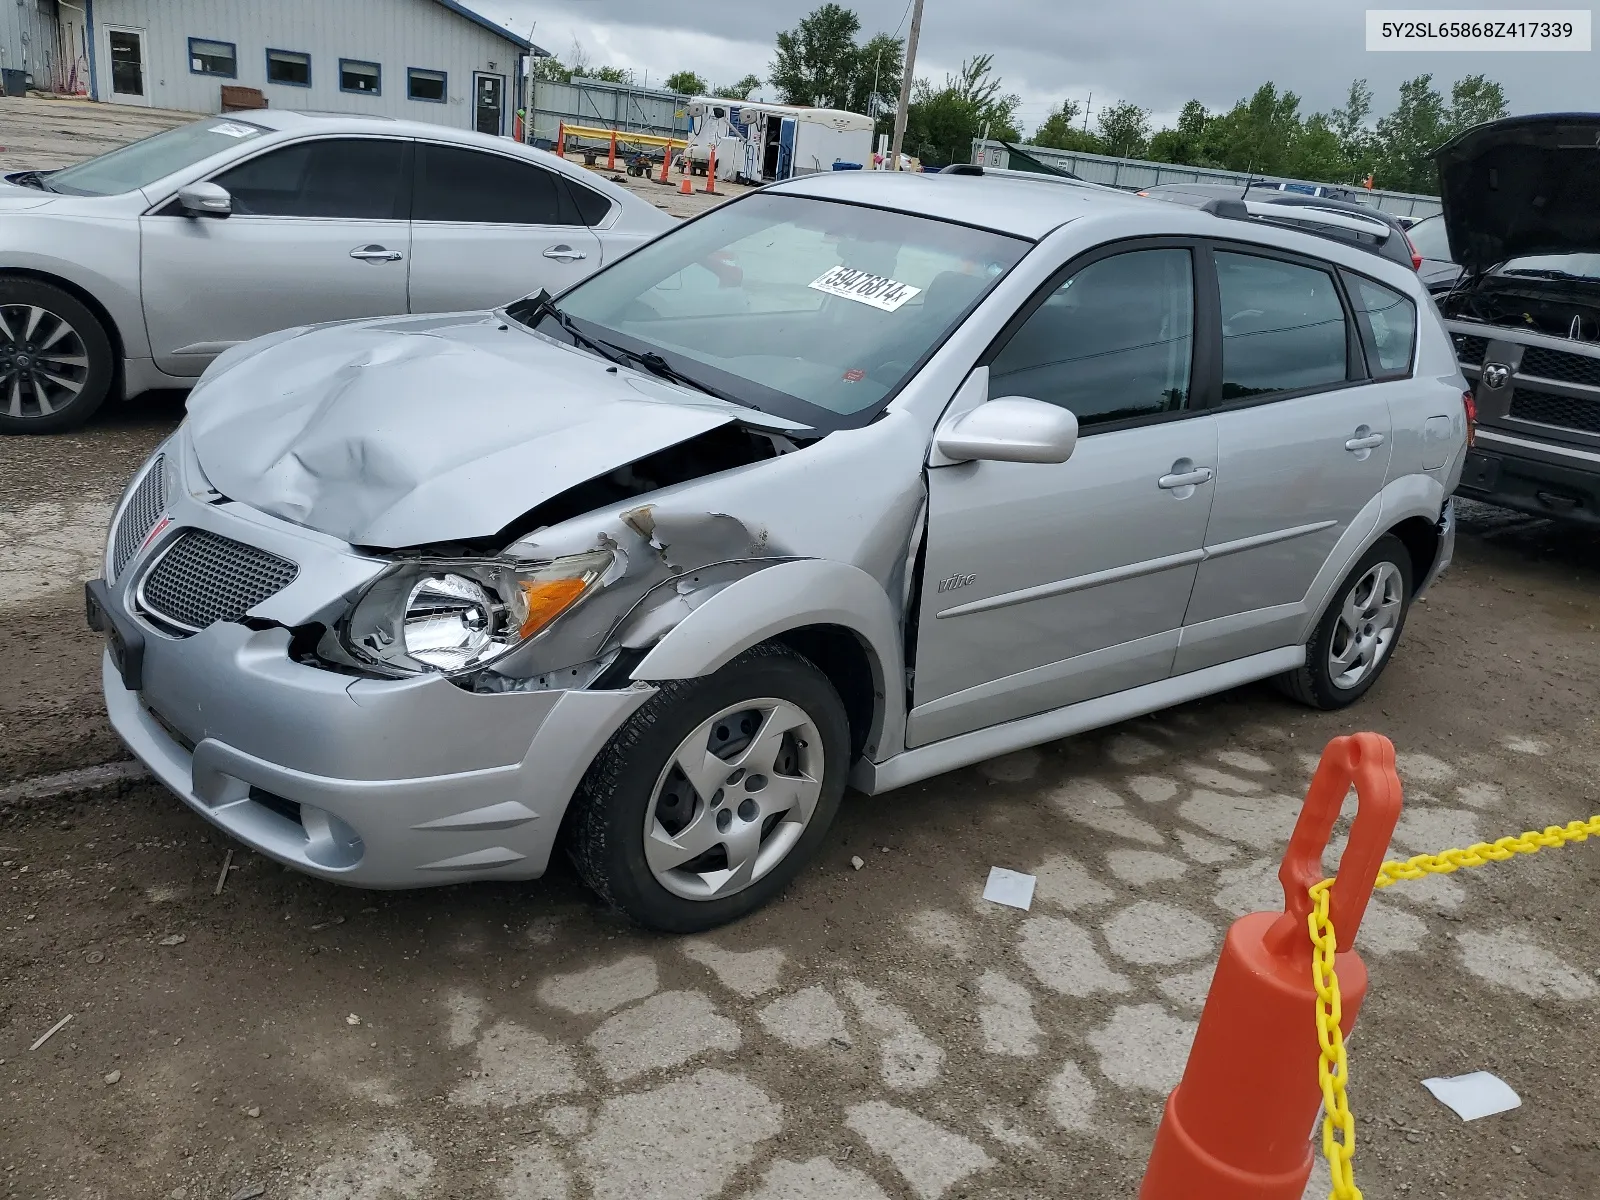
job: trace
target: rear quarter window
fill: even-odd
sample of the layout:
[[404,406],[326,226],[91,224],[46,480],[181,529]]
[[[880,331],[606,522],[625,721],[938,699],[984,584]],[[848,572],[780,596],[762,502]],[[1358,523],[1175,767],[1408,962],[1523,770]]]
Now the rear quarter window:
[[1380,379],[1402,378],[1410,375],[1417,334],[1417,312],[1415,304],[1408,298],[1395,290],[1364,277],[1346,273],[1346,286],[1360,313],[1374,377]]

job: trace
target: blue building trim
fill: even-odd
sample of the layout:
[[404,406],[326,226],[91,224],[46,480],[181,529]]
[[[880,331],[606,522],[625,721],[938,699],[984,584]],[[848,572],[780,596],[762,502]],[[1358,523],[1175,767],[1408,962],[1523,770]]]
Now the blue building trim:
[[[263,60],[266,71],[265,81],[268,85],[277,86],[287,86],[308,88],[312,87],[312,65],[310,52],[295,51],[282,48],[266,47]],[[273,53],[297,55],[306,59],[307,80],[304,84],[272,79],[271,71],[271,57]]]
[[[437,103],[448,103],[449,94],[448,83],[448,72],[431,68],[425,68],[407,67],[407,79],[406,98],[414,102]],[[418,72],[440,76],[443,82],[443,93],[438,100],[434,100],[413,95],[411,85],[412,77]]]
[[526,52],[532,53],[537,57],[550,57],[549,52],[541,49],[528,40],[516,34],[455,0],[436,0],[444,7],[472,22],[492,32]]
[[[238,53],[236,43],[211,38],[195,37],[191,36],[187,39],[189,60],[189,73],[203,76],[234,79],[238,79]],[[234,70],[230,72],[223,72],[195,69],[194,65],[195,53],[193,44],[197,41],[229,46],[233,53]]]
[[97,38],[94,20],[94,0],[85,0],[85,36],[88,43],[87,54],[89,69],[89,95],[91,100],[99,101],[96,56]]

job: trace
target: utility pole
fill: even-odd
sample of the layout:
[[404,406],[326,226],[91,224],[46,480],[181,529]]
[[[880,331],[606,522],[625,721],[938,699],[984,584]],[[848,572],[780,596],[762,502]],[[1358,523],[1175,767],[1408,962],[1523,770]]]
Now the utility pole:
[[901,155],[914,76],[914,67],[923,12],[923,0],[915,0],[907,42],[900,96],[896,112],[891,150],[892,170],[901,170]]

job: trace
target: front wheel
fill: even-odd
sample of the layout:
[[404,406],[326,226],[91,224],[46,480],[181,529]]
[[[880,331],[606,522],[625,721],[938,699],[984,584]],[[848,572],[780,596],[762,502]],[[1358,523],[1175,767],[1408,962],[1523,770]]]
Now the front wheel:
[[1411,558],[1402,541],[1388,533],[1365,553],[1335,592],[1307,648],[1307,661],[1302,667],[1279,678],[1280,685],[1291,696],[1317,709],[1332,710],[1352,704],[1371,688],[1392,657],[1403,630],[1413,591]]
[[756,646],[708,677],[669,683],[636,712],[600,753],[574,797],[566,848],[581,876],[600,896],[643,926],[671,933],[701,932],[741,917],[777,895],[815,853],[838,809],[845,785],[850,743],[844,708],[830,681],[806,659],[780,645]]
[[116,372],[112,343],[97,317],[75,297],[58,287],[28,278],[0,278],[0,433],[54,433],[82,424],[104,401]]

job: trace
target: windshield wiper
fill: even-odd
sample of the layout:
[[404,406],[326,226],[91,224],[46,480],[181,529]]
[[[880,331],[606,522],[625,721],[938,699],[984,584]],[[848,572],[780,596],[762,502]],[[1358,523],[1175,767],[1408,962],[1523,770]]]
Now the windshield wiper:
[[628,361],[635,363],[656,376],[729,402],[754,409],[754,405],[727,395],[703,382],[676,369],[659,353],[635,351],[606,341],[607,347]]
[[38,170],[26,170],[12,174],[7,177],[9,181],[21,186],[31,187],[42,191],[51,192],[55,190],[48,183],[45,178],[45,173]]
[[578,330],[571,317],[556,306],[547,290],[542,289],[506,307],[506,312],[512,318],[532,328],[543,318],[551,319],[578,344],[612,363],[622,363],[624,358],[608,350],[605,344],[589,337]]

